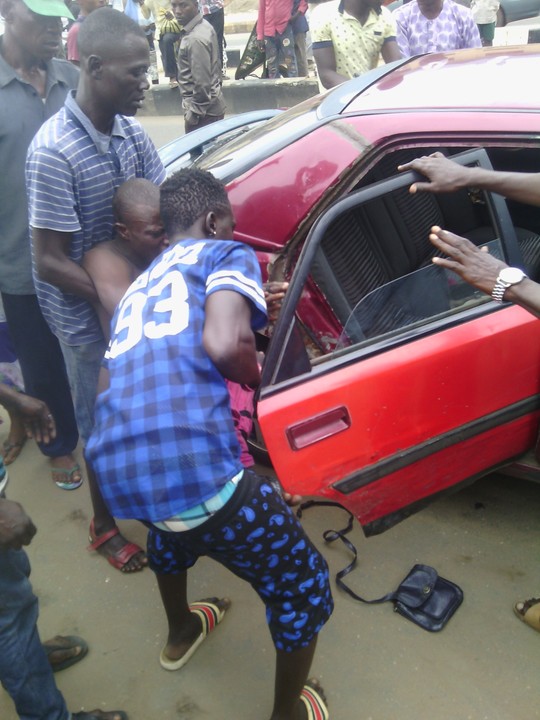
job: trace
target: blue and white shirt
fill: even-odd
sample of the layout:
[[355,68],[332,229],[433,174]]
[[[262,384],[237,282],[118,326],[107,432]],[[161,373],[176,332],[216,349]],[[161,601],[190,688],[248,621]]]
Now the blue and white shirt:
[[266,308],[258,260],[250,248],[236,241],[202,240],[182,240],[162,254],[130,287],[117,309],[112,322],[111,342],[105,358],[110,374],[110,387],[97,399],[94,430],[86,449],[86,456],[94,467],[104,499],[114,517],[158,521],[168,519],[214,496],[231,479],[241,471],[240,450],[234,428],[228,392],[224,379],[204,349],[203,338],[206,298],[216,291],[232,290],[242,294],[250,303],[252,310],[252,328],[256,330],[266,325]]
[[[145,178],[160,185],[165,178],[165,171],[154,145],[137,120],[120,115],[116,115],[111,135],[105,135],[97,131],[70,93],[66,99],[64,107],[44,124],[35,137],[28,151],[26,171],[30,226],[72,234],[69,258],[80,265],[83,255],[97,243],[111,239],[113,235],[112,201],[115,190],[126,180],[136,177]],[[53,286],[38,279],[33,257],[34,281],[41,308],[53,332],[67,345],[84,345],[103,338],[98,319],[90,303],[80,297],[65,293]]]

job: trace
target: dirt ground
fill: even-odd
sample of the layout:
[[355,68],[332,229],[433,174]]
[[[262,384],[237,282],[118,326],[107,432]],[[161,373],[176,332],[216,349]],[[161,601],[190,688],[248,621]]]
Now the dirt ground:
[[[464,589],[464,603],[442,633],[429,634],[392,611],[392,605],[364,606],[335,589],[335,613],[321,634],[313,671],[326,689],[332,720],[527,720],[540,717],[538,687],[540,636],[515,618],[512,611],[514,602],[539,592],[540,485],[493,476],[433,505],[379,537],[365,539],[357,526],[352,537],[359,550],[358,569],[349,577],[351,585],[364,596],[375,597],[395,588],[414,563],[431,564]],[[83,635],[92,647],[87,659],[55,676],[70,709],[124,708],[133,720],[269,720],[273,679],[273,650],[264,621],[263,607],[251,589],[210,561],[203,561],[192,571],[190,596],[193,600],[217,594],[230,596],[234,602],[223,623],[182,671],[172,674],[159,668],[158,655],[165,638],[165,623],[155,583],[150,570],[128,577],[110,567],[102,558],[85,550],[91,509],[87,487],[71,492],[60,491],[51,481],[47,464],[31,441],[10,470],[9,497],[22,502],[39,528],[29,552],[33,568],[33,583],[41,603],[40,631],[44,639],[59,633]],[[320,536],[327,527],[342,527],[343,515],[339,510],[312,509],[302,521],[327,558],[334,573],[349,560],[341,546],[326,547]],[[130,538],[144,543],[145,529],[136,522],[120,523]],[[10,699],[0,689],[0,719],[16,719]],[[7,432],[5,423],[0,429],[0,443]]]

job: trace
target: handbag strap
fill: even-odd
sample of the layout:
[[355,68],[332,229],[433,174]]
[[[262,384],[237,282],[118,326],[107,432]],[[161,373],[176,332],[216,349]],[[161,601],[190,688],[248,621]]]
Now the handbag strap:
[[376,604],[394,600],[396,596],[396,592],[391,592],[379,598],[369,600],[362,597],[350,588],[342,579],[351,572],[356,567],[358,555],[356,547],[346,536],[352,529],[354,521],[354,515],[348,510],[338,503],[333,501],[326,501],[310,500],[300,505],[297,511],[297,516],[300,520],[304,511],[315,506],[337,507],[345,511],[348,515],[348,521],[346,526],[339,530],[335,530],[329,529],[323,532],[323,539],[329,544],[339,539],[351,553],[353,557],[352,561],[344,568],[336,573],[336,583],[338,587],[344,591],[355,600],[368,604]]

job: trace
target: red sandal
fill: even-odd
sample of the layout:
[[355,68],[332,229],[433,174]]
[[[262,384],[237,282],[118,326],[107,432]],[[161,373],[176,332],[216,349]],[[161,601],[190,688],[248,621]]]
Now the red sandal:
[[[134,543],[130,542],[126,542],[119,550],[112,554],[106,555],[108,562],[116,569],[123,571],[123,569],[135,555],[145,552],[142,548]],[[94,527],[94,519],[91,520],[89,539],[90,544],[87,548],[88,551],[97,550],[104,544],[113,537],[120,534],[120,532],[117,526],[99,536],[96,535]],[[132,572],[137,572],[137,569]]]

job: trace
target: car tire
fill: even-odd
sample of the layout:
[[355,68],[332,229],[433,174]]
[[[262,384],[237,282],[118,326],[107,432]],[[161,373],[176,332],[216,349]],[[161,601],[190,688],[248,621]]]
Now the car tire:
[[506,26],[506,19],[504,11],[502,7],[499,7],[497,13],[496,26],[498,27],[502,27]]

